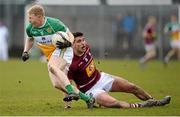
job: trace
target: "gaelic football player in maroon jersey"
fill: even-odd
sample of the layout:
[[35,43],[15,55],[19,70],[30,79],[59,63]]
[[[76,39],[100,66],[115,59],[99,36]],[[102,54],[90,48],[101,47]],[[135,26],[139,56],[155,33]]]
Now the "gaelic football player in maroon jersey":
[[155,17],[153,16],[149,16],[148,19],[148,21],[144,28],[143,33],[142,33],[145,46],[145,48],[146,54],[141,58],[139,62],[140,62],[140,67],[143,68],[144,68],[146,63],[150,60],[156,57],[157,53],[156,54],[157,38],[157,31],[156,26],[157,28],[156,24],[157,22]]
[[[84,35],[80,32],[75,32],[77,33],[73,33],[75,40],[73,44],[74,57],[73,58],[71,66],[69,68],[68,76],[70,80],[74,80],[76,84],[78,89],[82,92],[88,95],[90,95],[94,97],[96,102],[97,103],[103,106],[113,108],[133,108],[144,107],[159,106],[164,105],[169,103],[171,98],[170,96],[167,96],[160,100],[156,100],[150,95],[141,88],[134,84],[124,79],[124,78],[108,74],[107,73],[98,71],[94,63],[93,57],[90,51],[90,47],[86,43]],[[108,92],[122,92],[131,93],[133,94],[140,99],[144,101],[145,102],[137,103],[130,103],[123,101],[118,100],[108,94]]]

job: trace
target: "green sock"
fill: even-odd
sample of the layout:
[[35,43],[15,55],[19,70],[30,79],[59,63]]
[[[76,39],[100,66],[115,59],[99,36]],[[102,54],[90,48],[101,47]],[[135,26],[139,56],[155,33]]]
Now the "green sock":
[[69,93],[73,93],[74,92],[73,88],[71,84],[70,84],[65,87],[68,93],[69,95]]
[[83,101],[88,101],[91,97],[81,92],[79,92],[79,95],[80,99],[85,100]]

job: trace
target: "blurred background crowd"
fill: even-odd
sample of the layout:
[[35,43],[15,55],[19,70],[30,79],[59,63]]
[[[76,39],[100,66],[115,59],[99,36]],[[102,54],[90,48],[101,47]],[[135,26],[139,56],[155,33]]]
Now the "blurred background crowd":
[[[154,20],[153,29],[155,33],[154,36],[156,40],[156,47],[157,55],[156,57],[161,60],[164,58],[170,48],[170,36],[164,31],[166,26],[171,20],[172,16],[176,17],[177,23],[179,22],[180,9],[179,0],[113,0],[49,0],[39,0],[38,2],[45,6],[46,14],[48,16],[58,18],[60,19],[70,28],[71,32],[81,31],[85,34],[89,43],[92,48],[92,52],[96,58],[129,58],[127,59],[139,58],[143,56],[145,52],[144,45],[143,33],[144,29],[148,22],[150,18]],[[24,29],[27,22],[25,13],[26,11],[27,5],[35,1],[36,0],[0,0],[0,48],[6,45],[8,55],[1,55],[0,56],[6,56],[3,60],[7,60],[9,58],[20,57],[23,50],[24,41],[24,37],[26,36]],[[33,57],[38,58],[41,54],[41,52],[36,50],[34,47]],[[178,32],[179,35],[179,29]]]

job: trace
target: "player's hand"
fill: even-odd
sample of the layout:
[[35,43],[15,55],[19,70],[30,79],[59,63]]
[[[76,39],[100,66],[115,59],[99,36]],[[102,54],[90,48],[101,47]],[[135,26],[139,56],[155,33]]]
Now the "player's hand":
[[28,52],[23,52],[22,57],[22,59],[24,62],[29,59],[29,55]]
[[62,49],[69,47],[71,47],[71,45],[72,45],[70,41],[66,40],[64,40],[64,42],[57,41],[56,46],[57,48]]

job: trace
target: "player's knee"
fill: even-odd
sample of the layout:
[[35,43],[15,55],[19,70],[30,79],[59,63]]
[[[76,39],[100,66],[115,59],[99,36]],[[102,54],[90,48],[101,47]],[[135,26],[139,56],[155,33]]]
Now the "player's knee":
[[128,90],[128,92],[132,93],[136,93],[138,89],[138,88],[135,84],[131,83],[128,84],[130,84]]
[[[123,84],[124,82],[124,88],[123,86],[124,91],[128,93],[132,93],[136,91],[137,90],[137,86],[136,85],[132,83],[127,80],[124,79]],[[120,84],[120,83],[119,82],[119,84]]]

